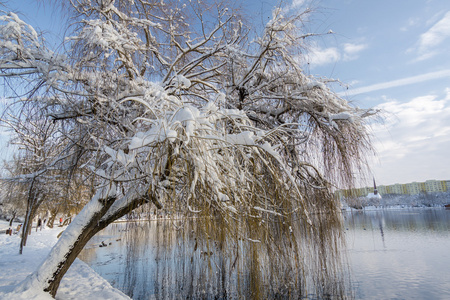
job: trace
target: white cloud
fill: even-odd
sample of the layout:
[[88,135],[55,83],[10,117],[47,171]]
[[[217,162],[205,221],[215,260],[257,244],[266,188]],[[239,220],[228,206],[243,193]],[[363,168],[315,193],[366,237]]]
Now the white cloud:
[[292,6],[293,8],[296,7],[302,6],[305,2],[305,0],[293,0],[292,2]]
[[342,96],[349,96],[354,95],[376,91],[391,88],[408,85],[416,83],[424,82],[429,80],[447,77],[450,77],[450,69],[446,70],[443,70],[424,74],[405,78],[390,81],[371,85],[354,89],[349,90],[339,94]]
[[419,23],[419,18],[410,18],[404,26],[399,29],[402,31],[406,31],[410,30],[410,28],[416,27]]
[[434,94],[415,98],[408,102],[390,101],[377,106],[393,114],[385,126],[378,125],[373,129],[376,137],[375,145],[378,153],[380,164],[374,167],[377,180],[385,184],[401,182],[423,181],[429,179],[450,179],[450,158],[448,150],[450,146],[450,89],[446,89],[447,96],[440,98]]
[[348,61],[357,59],[359,57],[358,55],[361,51],[365,50],[368,46],[367,44],[357,44],[347,43],[343,45],[344,56],[344,60]]
[[367,48],[367,44],[357,44],[347,43],[342,45],[342,49],[340,49],[333,47],[323,49],[317,45],[313,45],[310,49],[308,59],[309,57],[308,63],[309,62],[311,66],[319,66],[337,62],[342,59],[346,61],[354,60],[358,58],[360,52]]
[[335,63],[335,62],[339,61],[341,56],[337,48],[331,47],[333,48],[329,48],[323,49],[317,46],[315,46],[310,49],[308,60],[309,64],[313,66],[319,66],[331,63]]
[[305,4],[306,0],[294,0],[289,4],[288,4],[283,7],[283,11],[284,13],[288,13],[292,11],[293,10],[297,10]]
[[438,45],[439,47],[444,41],[450,37],[450,11],[445,14],[443,18],[436,23],[426,32],[421,35],[419,39],[417,49],[419,56],[417,60],[424,60],[434,56],[439,53]]

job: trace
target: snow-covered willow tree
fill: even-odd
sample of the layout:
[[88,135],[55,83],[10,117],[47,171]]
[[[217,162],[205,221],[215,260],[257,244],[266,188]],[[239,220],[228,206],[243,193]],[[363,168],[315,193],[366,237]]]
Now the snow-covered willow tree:
[[[304,31],[302,21],[310,11],[294,14],[277,8],[259,35],[255,29],[231,9],[211,1],[69,0],[64,9],[70,9],[72,17],[64,46],[56,51],[49,50],[36,31],[12,12],[0,17],[0,74],[9,85],[9,100],[45,108],[47,118],[65,128],[58,137],[66,145],[47,163],[86,169],[96,180],[96,193],[66,230],[43,264],[17,290],[39,288],[55,296],[61,279],[83,247],[95,233],[135,208],[148,204],[186,216],[195,216],[199,223],[218,227],[238,239],[260,244],[273,251],[289,253],[284,264],[298,265],[303,252],[294,241],[308,238],[317,242],[315,251],[324,255],[323,244],[336,242],[337,231],[323,226],[324,221],[339,224],[338,203],[332,196],[333,187],[350,183],[353,173],[364,161],[364,155],[370,147],[365,120],[375,112],[354,107],[330,90],[326,81],[306,74],[302,68],[305,42],[314,35]],[[292,233],[292,228],[299,225],[304,229],[302,237]]]

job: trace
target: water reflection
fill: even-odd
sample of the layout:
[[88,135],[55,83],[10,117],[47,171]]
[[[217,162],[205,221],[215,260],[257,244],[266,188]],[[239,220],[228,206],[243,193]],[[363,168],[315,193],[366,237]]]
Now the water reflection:
[[379,211],[373,211],[346,213],[346,234],[349,257],[352,269],[353,285],[356,299],[450,299],[450,290],[448,286],[450,275],[448,268],[450,264],[450,211],[443,209],[411,209],[413,210]]
[[[351,290],[348,285],[348,273],[345,266],[341,242],[337,237],[342,236],[340,224],[333,227],[317,215],[315,222],[324,223],[318,226],[321,230],[308,233],[300,228],[294,228],[283,223],[259,224],[270,228],[271,234],[256,239],[228,236],[226,229],[230,224],[208,228],[202,224],[202,220],[168,221],[157,221],[113,224],[96,236],[82,253],[80,257],[111,283],[134,299],[310,299],[336,299],[351,298]],[[261,242],[262,238],[273,239],[270,243]],[[108,247],[97,247],[103,240]],[[251,230],[248,235],[253,236]]]
[[[306,239],[293,245],[293,241],[300,241],[305,232],[298,231],[291,234],[298,235],[296,239],[286,237],[287,228],[273,228],[280,233],[271,235],[273,247],[267,247],[262,243],[226,236],[224,231],[198,231],[199,221],[180,222],[162,221],[114,224],[96,236],[89,246],[82,254],[82,258],[102,276],[134,299],[343,299],[347,298],[366,299],[450,299],[450,273],[448,269],[450,260],[450,210],[440,209],[415,209],[411,210],[354,212],[342,214],[345,219],[344,229],[347,248],[343,248],[338,239],[332,239],[333,235],[326,234],[323,239]],[[335,252],[347,253],[351,272],[345,268],[346,260]],[[294,246],[302,256],[289,251]],[[97,246],[103,241],[109,246],[101,248]],[[336,234],[342,233],[336,228]]]

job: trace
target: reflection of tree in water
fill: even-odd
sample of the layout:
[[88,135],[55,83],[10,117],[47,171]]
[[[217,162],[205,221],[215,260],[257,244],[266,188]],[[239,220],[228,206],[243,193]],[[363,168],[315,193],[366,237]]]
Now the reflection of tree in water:
[[383,226],[381,218],[379,220],[379,226],[381,238],[382,238],[383,248],[386,248],[384,234]]
[[124,286],[120,287],[129,295],[135,299],[147,299],[151,297],[158,299],[297,299],[303,297],[324,299],[331,298],[335,299],[350,298],[348,273],[340,250],[343,242],[340,238],[342,226],[338,215],[325,217],[319,213],[311,216],[311,221],[318,225],[313,228],[294,215],[290,218],[264,213],[250,220],[199,218],[171,221],[161,221],[145,223],[129,223],[125,241],[127,249]]
[[[447,233],[450,228],[445,224],[450,224],[450,214],[447,214],[445,210],[437,208],[438,209],[415,209],[389,210],[367,211],[361,211],[349,213],[346,217],[348,218],[348,226],[355,228],[360,228],[373,229],[379,227],[381,221],[383,225],[383,230],[386,229],[398,231],[415,231],[438,232]],[[448,220],[443,223],[442,220]]]

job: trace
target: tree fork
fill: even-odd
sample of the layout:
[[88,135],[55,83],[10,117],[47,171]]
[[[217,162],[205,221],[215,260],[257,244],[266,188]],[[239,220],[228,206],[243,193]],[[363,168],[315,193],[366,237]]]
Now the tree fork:
[[98,212],[95,215],[88,224],[86,224],[72,247],[65,256],[65,260],[63,260],[58,264],[57,269],[53,274],[51,278],[47,281],[48,285],[44,287],[44,291],[49,293],[53,298],[55,297],[61,281],[63,277],[86,244],[94,235],[106,227],[114,221],[133,210],[142,205],[149,202],[155,203],[158,208],[161,208],[157,200],[147,194],[146,195],[137,197],[131,200],[128,205],[121,208],[109,215],[106,214],[116,200],[115,196],[104,201],[104,207]]
[[58,265],[57,270],[53,274],[50,280],[47,281],[48,286],[44,287],[44,291],[49,293],[53,298],[55,297],[60,283],[63,277],[86,244],[95,234],[106,227],[109,223],[101,224],[101,227],[96,225],[100,225],[99,221],[102,217],[108,210],[114,202],[116,198],[114,196],[103,201],[103,205],[102,209],[93,216],[88,224],[86,224],[81,233],[71,248],[65,256],[65,260],[61,261]]

